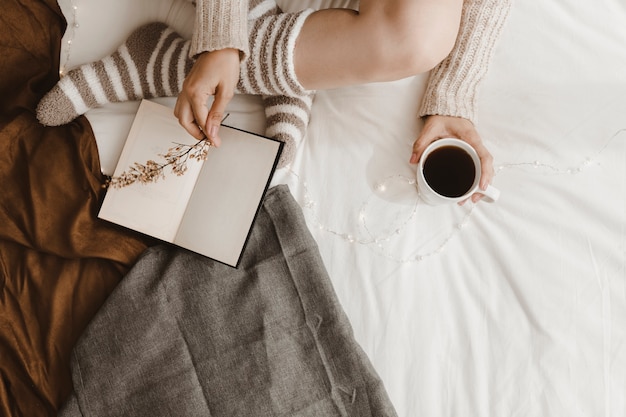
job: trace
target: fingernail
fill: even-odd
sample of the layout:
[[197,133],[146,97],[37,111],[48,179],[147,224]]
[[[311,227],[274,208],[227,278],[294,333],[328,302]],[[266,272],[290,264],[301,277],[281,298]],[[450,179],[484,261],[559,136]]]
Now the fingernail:
[[213,138],[217,137],[218,133],[218,131],[219,127],[216,125],[214,125],[210,127],[209,135],[212,139]]
[[411,155],[410,162],[412,164],[416,164],[418,161],[417,155],[418,154],[414,153]]

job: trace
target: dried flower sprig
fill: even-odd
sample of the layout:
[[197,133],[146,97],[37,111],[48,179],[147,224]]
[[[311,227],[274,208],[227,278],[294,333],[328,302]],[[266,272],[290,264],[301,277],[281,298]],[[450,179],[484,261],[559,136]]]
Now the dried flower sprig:
[[149,160],[145,164],[135,163],[125,171],[118,176],[114,176],[107,180],[105,187],[122,188],[137,182],[143,184],[152,183],[165,178],[165,174],[164,169],[170,165],[171,172],[178,176],[182,175],[188,170],[187,163],[190,159],[192,160],[203,161],[207,159],[209,150],[213,145],[205,137],[192,145],[174,143],[176,146],[169,148],[167,153],[158,155],[164,159],[164,163],[159,163],[153,160]]

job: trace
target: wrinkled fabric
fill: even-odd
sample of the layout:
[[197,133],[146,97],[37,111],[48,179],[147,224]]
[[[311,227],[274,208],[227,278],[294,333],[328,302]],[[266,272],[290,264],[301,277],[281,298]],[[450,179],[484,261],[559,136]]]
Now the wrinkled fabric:
[[104,193],[96,144],[90,127],[84,117],[59,128],[45,128],[36,121],[34,110],[39,100],[58,80],[60,42],[66,23],[55,0],[7,0],[2,2],[0,19],[0,166],[0,415],[10,417],[25,416],[29,417],[54,416],[72,390],[69,366],[70,351],[83,329],[117,283],[148,245],[140,236],[96,219],[96,214]]
[[115,290],[90,324],[75,348],[72,359],[72,371],[75,393],[59,416],[214,416],[337,416],[380,417],[396,415],[383,386],[368,358],[354,339],[351,326],[339,303],[314,241],[307,228],[301,210],[284,184],[269,191],[256,220],[239,268],[235,269],[174,246],[160,246],[149,248]]

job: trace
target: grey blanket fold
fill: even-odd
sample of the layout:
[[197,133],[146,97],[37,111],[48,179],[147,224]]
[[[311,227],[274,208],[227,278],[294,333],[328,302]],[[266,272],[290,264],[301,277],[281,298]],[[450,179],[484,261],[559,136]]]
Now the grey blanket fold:
[[119,285],[93,320],[75,347],[72,360],[74,391],[59,416],[212,416],[339,416],[380,417],[396,415],[381,381],[353,336],[350,324],[338,301],[314,241],[307,228],[301,210],[285,185],[269,189],[257,218],[239,268],[235,269],[172,246],[160,246],[149,249]]

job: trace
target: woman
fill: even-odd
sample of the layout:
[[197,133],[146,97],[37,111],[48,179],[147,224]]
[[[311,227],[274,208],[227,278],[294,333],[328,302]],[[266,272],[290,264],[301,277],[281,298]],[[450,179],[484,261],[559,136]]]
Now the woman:
[[[123,79],[124,65],[117,65],[123,58],[137,68],[141,78],[165,77],[180,55],[179,70],[166,84],[172,85],[171,92],[180,91],[174,112],[182,126],[198,139],[205,137],[219,147],[219,127],[227,104],[236,92],[263,95],[267,121],[266,134],[286,142],[280,165],[289,163],[295,151],[295,145],[305,134],[315,90],[365,83],[395,80],[433,70],[419,115],[425,117],[424,128],[415,142],[409,161],[416,164],[424,148],[439,137],[453,136],[467,141],[477,150],[482,162],[481,188],[485,189],[494,176],[492,158],[473,125],[474,101],[478,84],[485,73],[498,35],[508,14],[511,0],[360,0],[359,11],[344,9],[303,10],[293,13],[281,13],[273,0],[198,0],[194,35],[185,45],[163,26],[138,29],[114,56],[71,72],[39,103],[38,116],[44,124],[64,124],[90,108],[108,101],[117,101],[170,94],[170,90],[157,88],[142,81],[126,87],[127,95],[112,91],[117,77]],[[211,95],[215,99],[209,109],[206,104]],[[471,198],[475,203],[482,195],[476,194]]]
[[[510,8],[510,0],[468,0],[463,5],[461,0],[417,1],[413,0],[361,0],[358,12],[346,9],[324,9],[311,14],[304,22],[295,47],[295,70],[298,80],[305,89],[312,90],[331,88],[354,84],[395,80],[428,71],[437,66],[432,75],[420,113],[425,119],[424,128],[414,144],[410,162],[416,164],[422,152],[433,141],[442,137],[457,137],[468,142],[477,150],[482,162],[482,180],[480,187],[485,190],[493,178],[493,165],[492,158],[472,123],[474,100],[478,83],[486,71],[494,44]],[[181,124],[193,135],[200,135],[195,120],[199,120],[212,140],[219,140],[217,133],[226,105],[232,96],[239,77],[239,59],[247,51],[246,38],[238,44],[220,33],[208,32],[203,34],[196,32],[195,37],[221,38],[220,43],[235,45],[237,49],[195,50],[199,55],[177,101],[176,112]],[[227,7],[215,7],[218,2],[231,7],[242,0],[199,0],[200,18],[216,20],[218,11],[230,10]],[[214,95],[215,99],[210,110],[204,105],[209,95]],[[477,194],[471,199],[476,203],[482,196]]]

